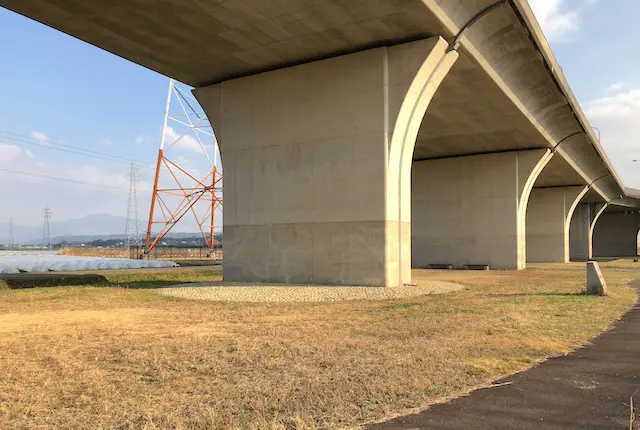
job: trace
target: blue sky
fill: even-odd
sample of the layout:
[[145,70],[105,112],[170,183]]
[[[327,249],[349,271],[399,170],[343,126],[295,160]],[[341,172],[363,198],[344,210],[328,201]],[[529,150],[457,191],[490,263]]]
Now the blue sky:
[[[0,130],[119,155],[128,158],[154,163],[159,140],[168,81],[162,76],[42,25],[0,8],[0,52],[2,56],[0,88]],[[627,185],[640,188],[640,165],[630,161],[640,157],[640,146],[634,140],[640,133],[640,59],[637,55],[640,30],[635,20],[640,14],[640,3],[636,0],[531,0],[532,6],[574,91],[594,126],[601,130],[603,145]],[[92,213],[109,213],[122,216],[126,214],[127,194],[126,165],[84,157],[27,144],[16,140],[29,140],[0,133],[0,168],[27,171],[120,188],[101,188],[37,178],[31,178],[0,171],[2,211],[0,217],[14,216],[21,225],[41,223],[41,209],[47,202],[53,209],[55,219],[69,219]],[[146,217],[152,169],[140,167],[140,218]],[[195,153],[185,146],[176,155],[188,164]]]
[[601,141],[608,155],[626,186],[640,188],[640,163],[634,163],[632,159],[640,159],[640,87],[640,58],[636,54],[640,40],[640,28],[637,24],[637,18],[640,14],[640,2],[633,0],[529,0],[569,83],[593,127],[597,127],[601,132]]
[[153,159],[147,147],[132,145],[138,135],[145,132],[155,132],[162,120],[167,82],[166,78],[59,32],[2,9],[0,13],[0,50],[4,59],[2,63],[3,79],[0,88],[3,95],[0,107],[0,126],[4,129],[26,134],[34,130],[41,131],[55,140],[63,140],[67,143],[101,149],[109,148],[109,152],[125,151],[128,157]]
[[[167,78],[42,25],[0,8],[0,51],[3,57],[0,87],[0,129],[20,134],[119,155],[154,163],[158,146],[168,82]],[[69,219],[92,213],[110,213],[122,216],[126,215],[127,191],[21,176],[0,172],[3,219],[13,215],[19,224],[41,223],[41,207],[47,202],[54,210],[54,219]],[[0,167],[101,184],[126,187],[126,164],[108,162],[52,150],[0,137]],[[143,218],[148,206],[149,195],[142,192],[140,196],[140,213]],[[150,180],[148,169],[140,169],[141,179]]]
[[[0,51],[3,57],[0,105],[0,168],[22,171],[106,186],[98,187],[25,176],[0,171],[0,199],[3,203],[2,221],[13,215],[17,224],[38,224],[42,223],[41,210],[47,202],[54,212],[54,220],[71,219],[94,213],[108,213],[119,216],[126,216],[128,194],[127,161],[115,162],[85,157],[27,143],[48,141],[80,147],[145,162],[139,166],[139,219],[146,219],[151,196],[150,192],[162,126],[168,83],[167,78],[52,29],[0,8]],[[189,135],[169,154],[196,171],[208,171],[199,153],[193,150],[194,139]],[[174,124],[170,134],[183,134],[181,130]],[[194,230],[193,222],[178,230]],[[173,103],[174,113],[179,106]]]

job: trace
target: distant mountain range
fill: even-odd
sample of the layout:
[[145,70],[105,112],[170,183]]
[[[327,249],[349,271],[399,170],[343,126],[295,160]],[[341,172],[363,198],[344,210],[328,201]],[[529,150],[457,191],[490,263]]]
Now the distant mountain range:
[[[51,222],[52,243],[71,242],[87,242],[100,239],[104,240],[113,239],[123,239],[126,222],[126,218],[105,214],[94,214],[71,220]],[[29,245],[41,245],[43,234],[43,225],[21,225],[15,224],[14,229],[14,236],[16,244]],[[9,226],[8,222],[0,223],[0,243],[8,243]],[[176,232],[169,235],[173,238],[192,237],[197,233],[191,232]],[[142,235],[146,226],[146,221],[138,220]]]

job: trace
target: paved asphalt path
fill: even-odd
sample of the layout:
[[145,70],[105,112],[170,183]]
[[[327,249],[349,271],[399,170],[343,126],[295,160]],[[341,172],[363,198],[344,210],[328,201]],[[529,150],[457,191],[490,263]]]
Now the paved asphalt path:
[[[616,324],[586,347],[566,356],[551,359],[525,372],[500,380],[495,383],[513,382],[512,384],[478,390],[465,397],[459,398],[447,403],[436,405],[420,413],[402,417],[386,422],[367,426],[371,430],[442,429],[520,429],[524,430],[557,429],[629,429],[630,398],[640,387],[640,306],[637,302],[633,308]],[[640,411],[640,390],[634,397],[635,409]],[[633,286],[640,291],[640,282],[636,281]]]

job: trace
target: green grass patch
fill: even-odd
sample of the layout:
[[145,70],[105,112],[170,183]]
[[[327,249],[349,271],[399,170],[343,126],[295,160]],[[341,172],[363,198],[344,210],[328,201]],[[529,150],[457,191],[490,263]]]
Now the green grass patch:
[[114,287],[138,289],[151,289],[183,283],[202,282],[219,280],[222,274],[221,268],[207,269],[194,268],[193,270],[144,270],[146,269],[123,271],[119,270],[113,271],[99,271],[91,274],[55,273],[41,273],[33,274],[29,273],[10,275],[0,275],[0,288],[17,289],[63,287],[79,286],[94,287]]
[[609,261],[605,261],[599,262],[599,265],[604,268],[610,267],[613,268],[635,268],[640,269],[640,262],[635,262],[633,258],[623,258]]
[[380,312],[399,310],[412,308],[418,306],[418,304],[416,303],[396,303],[391,305],[385,306],[375,309],[375,311]]

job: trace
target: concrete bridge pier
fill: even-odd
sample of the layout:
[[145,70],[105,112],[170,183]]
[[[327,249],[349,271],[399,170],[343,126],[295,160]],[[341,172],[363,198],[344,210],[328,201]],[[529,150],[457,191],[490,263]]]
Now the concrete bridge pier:
[[571,223],[570,232],[570,259],[573,261],[585,261],[594,257],[594,233],[598,221],[609,205],[605,203],[598,203],[596,204],[579,204],[574,212]]
[[570,242],[571,246],[571,260],[580,261],[601,257],[613,257],[636,256],[638,251],[638,232],[640,228],[640,215],[635,211],[630,209],[625,211],[621,208],[616,211],[610,211],[612,206],[605,204],[580,204],[575,210],[571,224]]
[[577,205],[572,217],[570,227],[570,261],[586,261],[592,257],[591,231],[592,221],[592,214],[594,205],[582,203]]
[[593,228],[593,249],[592,258],[605,257],[634,257],[638,255],[638,233],[640,229],[640,215],[634,210],[614,212],[604,211],[599,217]]
[[528,262],[560,262],[564,263],[570,261],[570,228],[574,212],[580,201],[589,189],[589,186],[572,186],[570,187],[552,187],[534,188],[530,197],[526,217],[526,245]]
[[526,209],[534,183],[553,155],[549,149],[525,150],[417,161],[413,165],[412,222],[412,255],[414,267],[425,267],[431,264],[449,264],[455,267],[467,265],[488,265],[492,269],[523,269],[526,265],[525,226]]
[[225,252],[224,279],[234,281],[397,286],[411,282],[411,197],[411,163],[418,131],[432,97],[458,57],[443,38],[436,37],[405,44],[379,48],[232,80],[196,89],[194,93],[205,110],[217,133],[224,170],[224,240]]

